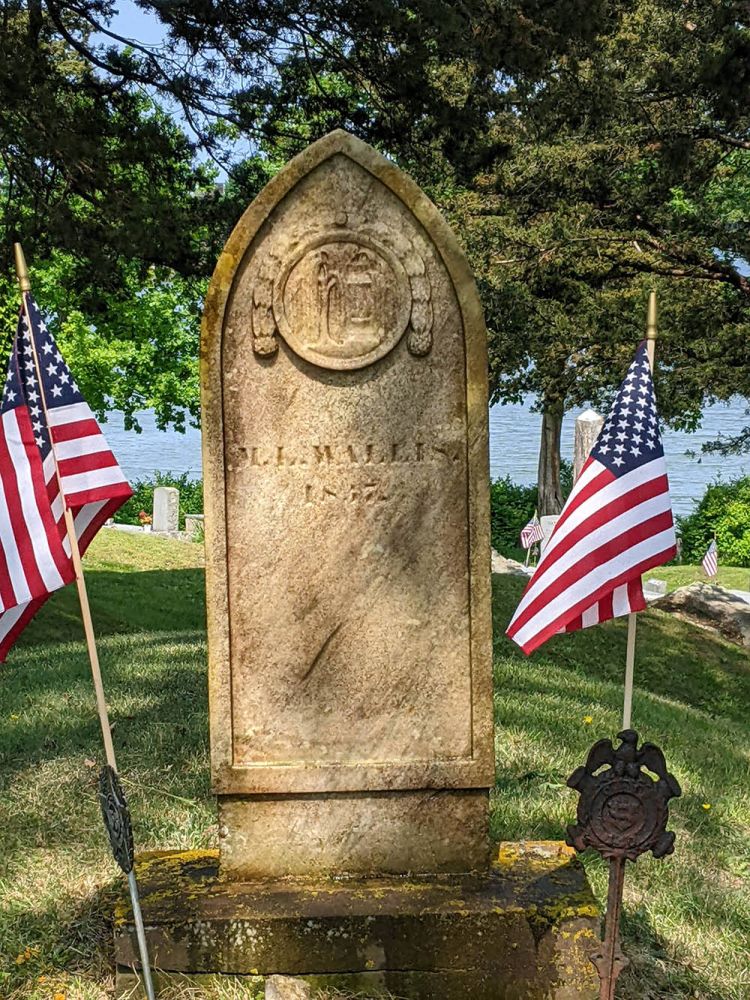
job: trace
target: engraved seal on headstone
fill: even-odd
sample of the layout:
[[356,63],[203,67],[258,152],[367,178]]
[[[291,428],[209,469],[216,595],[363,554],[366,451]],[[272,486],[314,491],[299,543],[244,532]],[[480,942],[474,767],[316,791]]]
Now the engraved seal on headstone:
[[432,347],[432,323],[431,290],[422,259],[411,246],[406,248],[380,231],[376,235],[347,228],[346,216],[342,214],[336,226],[294,243],[288,257],[260,275],[253,292],[253,343],[256,354],[271,355],[277,348],[277,331],[299,356],[318,366],[340,370],[358,369],[371,364],[390,353],[408,329],[407,347],[413,355],[426,355]]

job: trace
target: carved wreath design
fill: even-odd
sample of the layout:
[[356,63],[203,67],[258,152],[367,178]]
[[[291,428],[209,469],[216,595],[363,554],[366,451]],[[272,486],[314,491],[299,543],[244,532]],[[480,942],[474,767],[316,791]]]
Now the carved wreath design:
[[[355,228],[340,223],[342,236],[348,233],[355,242],[358,233],[376,238],[399,259],[407,275],[411,297],[411,306],[407,331],[407,349],[415,356],[426,356],[433,346],[434,311],[432,305],[432,290],[424,260],[409,237],[382,224],[366,223]],[[274,311],[274,289],[276,278],[283,264],[277,254],[267,253],[261,265],[253,290],[251,315],[253,350],[260,356],[272,356],[278,349],[278,326]],[[289,247],[292,253],[304,238],[309,241],[310,233],[293,232]]]

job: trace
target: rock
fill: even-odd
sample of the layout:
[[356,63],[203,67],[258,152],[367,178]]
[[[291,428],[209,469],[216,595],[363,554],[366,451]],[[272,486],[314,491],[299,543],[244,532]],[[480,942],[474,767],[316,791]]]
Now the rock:
[[528,574],[523,564],[515,560],[506,558],[493,549],[491,557],[491,567],[492,573],[517,575],[526,577]]
[[674,613],[679,617],[704,627],[715,629],[731,642],[744,647],[750,647],[750,605],[730,592],[718,586],[702,583],[696,583],[677,589],[659,600],[657,609]]
[[655,598],[664,596],[667,592],[667,581],[654,578],[650,578],[644,581],[643,585],[646,596]]
[[265,1000],[311,1000],[311,991],[309,986],[301,980],[284,976],[274,975],[267,979],[265,985]]

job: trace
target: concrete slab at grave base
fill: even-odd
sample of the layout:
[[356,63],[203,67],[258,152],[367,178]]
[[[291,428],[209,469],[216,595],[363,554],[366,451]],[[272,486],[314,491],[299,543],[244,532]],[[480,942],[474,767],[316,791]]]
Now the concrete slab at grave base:
[[[592,1000],[598,995],[597,977],[588,957],[599,940],[599,912],[583,870],[572,852],[557,841],[502,845],[488,875],[329,880],[218,881],[218,852],[158,852],[140,856],[137,867],[149,947],[158,982],[165,986],[176,978],[207,984],[219,977],[240,976],[258,984],[261,997],[263,977],[275,974],[300,977],[315,987],[332,986],[374,997],[386,993],[414,1000]],[[114,916],[118,996],[137,998],[137,946],[129,903],[124,893]]]

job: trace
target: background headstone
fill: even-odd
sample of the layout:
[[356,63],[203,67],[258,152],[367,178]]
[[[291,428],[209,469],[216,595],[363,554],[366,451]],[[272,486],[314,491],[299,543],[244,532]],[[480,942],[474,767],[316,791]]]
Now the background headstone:
[[157,487],[154,491],[152,523],[153,532],[176,532],[179,527],[179,489],[171,487]]
[[649,578],[644,581],[643,584],[644,593],[646,597],[660,597],[666,595],[667,591],[667,581],[662,579],[654,578]]
[[577,479],[585,462],[589,455],[604,424],[604,418],[590,408],[576,418],[574,436],[574,479]]
[[219,262],[207,300],[203,344],[203,421],[213,781],[219,797],[222,870],[227,878],[285,875],[472,870],[488,866],[488,789],[494,782],[491,652],[487,365],[485,329],[473,279],[449,229],[414,183],[368,146],[339,131],[308,148],[268,185],[239,222]]
[[540,544],[540,554],[543,553],[550,538],[556,524],[559,519],[560,515],[545,515],[539,518],[543,534],[543,538]]
[[191,538],[199,531],[203,531],[204,519],[204,515],[200,514],[185,514],[185,533]]

